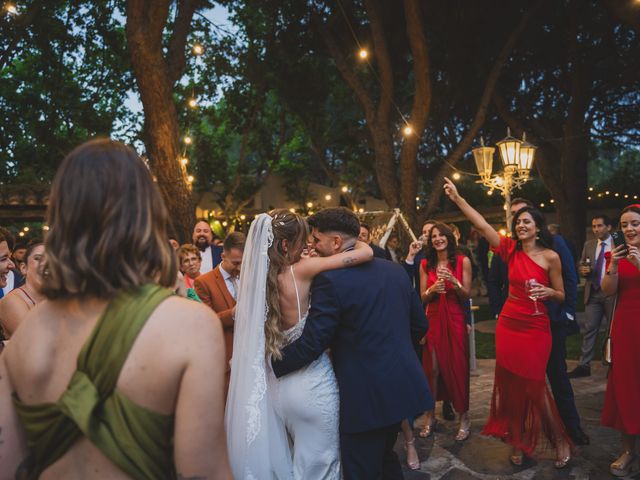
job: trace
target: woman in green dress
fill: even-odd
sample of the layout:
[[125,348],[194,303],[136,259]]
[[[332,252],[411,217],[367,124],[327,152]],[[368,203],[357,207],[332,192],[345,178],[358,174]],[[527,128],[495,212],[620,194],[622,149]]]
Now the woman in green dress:
[[0,357],[0,478],[80,479],[97,478],[123,479],[208,478],[231,479],[223,426],[224,347],[221,324],[209,308],[170,293],[176,274],[175,256],[167,241],[168,213],[144,162],[130,148],[110,140],[93,140],[82,145],[66,156],[52,184],[48,212],[49,235],[47,239],[43,275],[43,292],[49,300],[31,310]]

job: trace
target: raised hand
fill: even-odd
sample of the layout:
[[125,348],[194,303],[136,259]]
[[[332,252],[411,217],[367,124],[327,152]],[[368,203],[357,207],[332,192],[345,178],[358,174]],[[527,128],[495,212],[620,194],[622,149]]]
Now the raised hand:
[[422,242],[418,241],[414,242],[412,242],[409,247],[408,255],[412,258],[414,258],[417,253],[421,250],[423,246]]
[[631,263],[639,270],[640,270],[640,250],[637,246],[628,245],[627,247],[628,249],[627,260]]
[[444,176],[444,192],[454,203],[461,198],[454,183],[448,178]]

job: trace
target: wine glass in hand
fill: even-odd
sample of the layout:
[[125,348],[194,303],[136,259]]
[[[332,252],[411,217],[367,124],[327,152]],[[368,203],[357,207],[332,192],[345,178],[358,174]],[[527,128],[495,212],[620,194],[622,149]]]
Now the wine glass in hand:
[[532,278],[525,281],[525,289],[529,298],[534,302],[535,312],[531,315],[542,315],[542,312],[539,311],[537,305],[537,297],[532,291],[536,289],[539,285],[536,279]]

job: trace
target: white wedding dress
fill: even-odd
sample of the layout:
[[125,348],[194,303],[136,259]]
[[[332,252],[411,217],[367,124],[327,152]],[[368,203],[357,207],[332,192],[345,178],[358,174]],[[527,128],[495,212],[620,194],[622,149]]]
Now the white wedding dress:
[[[339,440],[339,394],[335,375],[328,355],[325,351],[319,358],[301,369],[277,379],[271,371],[268,382],[268,390],[271,396],[276,413],[282,418],[292,442],[294,479],[323,480],[341,479]],[[296,294],[299,321],[296,325],[285,331],[286,345],[300,338],[306,322],[308,311],[302,316],[297,285],[292,265],[290,269]]]
[[[243,257],[235,319],[233,357],[231,361],[231,381],[226,405],[225,422],[230,463],[235,480],[332,480],[341,478],[339,443],[339,400],[337,384],[330,360],[326,353],[304,368],[278,379],[273,374],[269,357],[265,353],[265,340],[264,327],[268,311],[266,300],[266,284],[269,267],[268,250],[273,241],[272,218],[267,214],[260,214],[252,223],[248,234]],[[302,317],[297,287],[293,277],[298,302],[299,323],[285,332],[288,344],[301,336],[307,316]]]

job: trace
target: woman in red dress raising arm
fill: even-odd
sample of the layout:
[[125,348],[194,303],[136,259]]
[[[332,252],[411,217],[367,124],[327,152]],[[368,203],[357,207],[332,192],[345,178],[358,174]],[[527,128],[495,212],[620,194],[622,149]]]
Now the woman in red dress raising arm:
[[493,395],[489,419],[482,433],[500,438],[512,446],[511,462],[517,465],[522,464],[524,454],[530,455],[536,450],[544,447],[543,436],[556,451],[555,468],[563,468],[568,464],[571,454],[571,442],[566,432],[546,383],[545,372],[551,349],[551,336],[549,320],[544,303],[548,300],[562,302],[564,295],[560,258],[550,247],[552,242],[541,213],[533,208],[525,207],[516,213],[512,222],[512,238],[501,237],[476,210],[471,207],[458,193],[454,183],[445,178],[444,191],[508,265],[509,294],[498,320],[496,331],[496,365]]
[[[424,354],[431,356],[432,371],[430,380],[433,395],[439,400],[449,400],[460,417],[460,425],[455,440],[464,441],[469,437],[470,425],[468,416],[469,404],[469,366],[468,329],[463,303],[468,301],[471,284],[471,263],[469,258],[456,252],[456,240],[452,231],[445,224],[437,223],[431,229],[427,240],[426,257],[420,265],[421,300],[427,305],[426,313],[430,323]],[[427,412],[427,421],[419,436],[427,437],[432,433],[435,423],[434,411]]]
[[606,273],[601,283],[601,287],[606,296],[617,294],[617,303],[611,331],[612,363],[609,373],[604,406],[601,419],[603,425],[616,429],[622,433],[623,453],[610,467],[611,473],[616,476],[624,476],[629,473],[635,454],[636,437],[640,434],[640,373],[638,369],[640,362],[640,351],[637,346],[640,336],[640,323],[638,315],[640,311],[640,204],[634,204],[623,209],[620,221],[620,228],[624,235],[626,245],[620,245],[612,250]]

